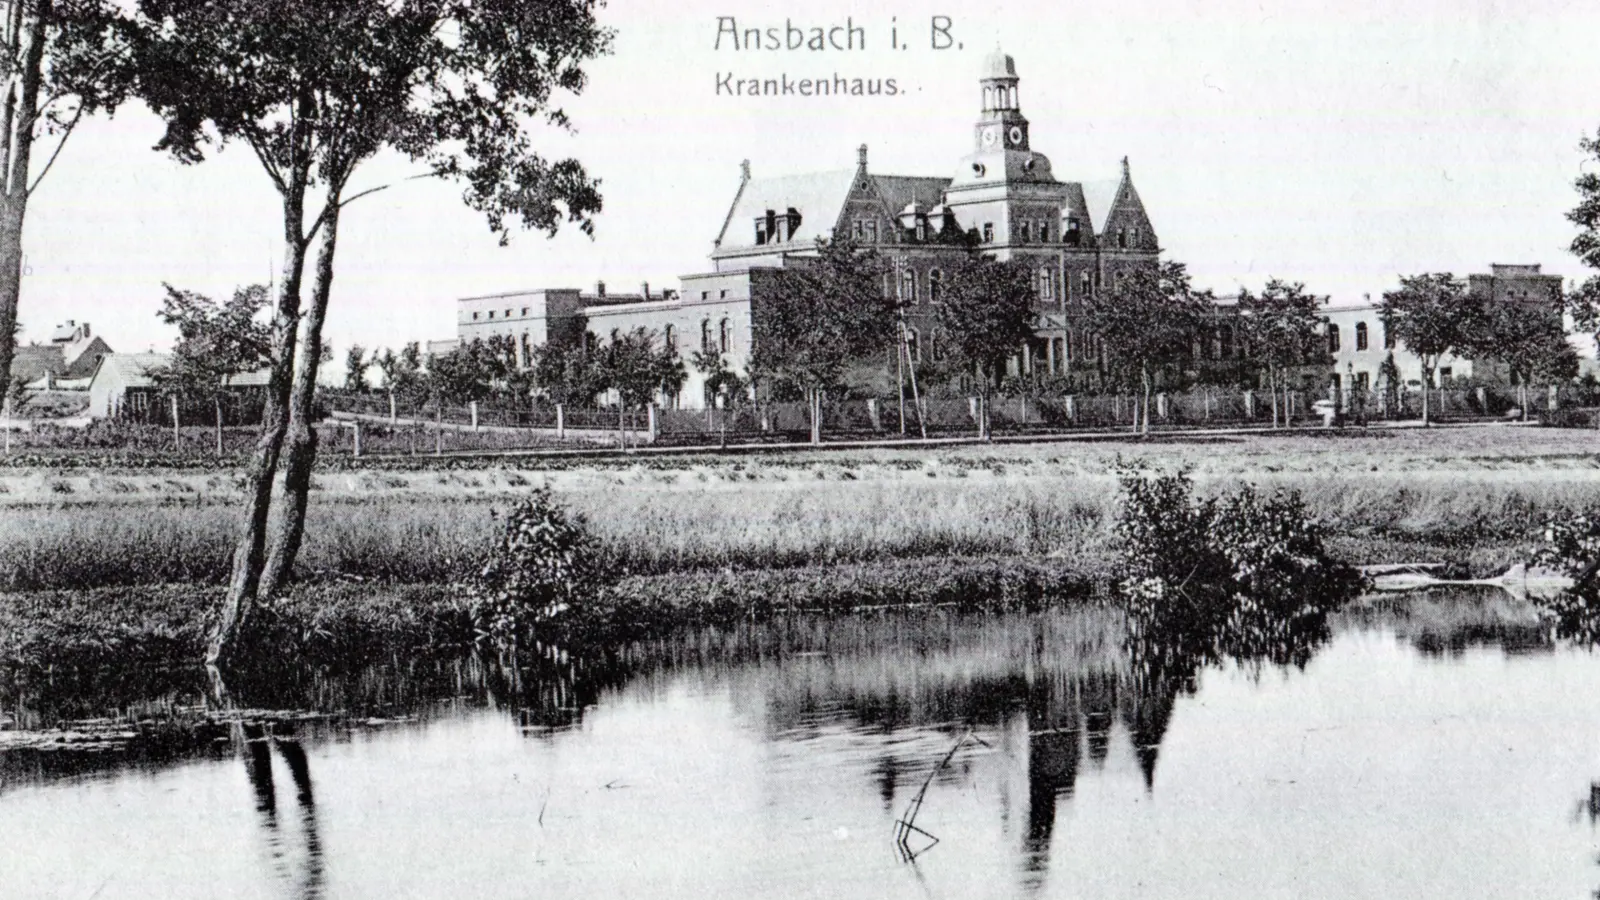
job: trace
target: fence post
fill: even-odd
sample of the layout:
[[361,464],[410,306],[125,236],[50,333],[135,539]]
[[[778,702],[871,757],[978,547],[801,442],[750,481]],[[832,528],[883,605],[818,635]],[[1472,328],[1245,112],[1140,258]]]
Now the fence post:
[[1255,398],[1253,390],[1246,389],[1243,395],[1245,410],[1245,415],[1247,419],[1253,419],[1255,416]]
[[179,452],[180,448],[180,429],[179,408],[177,394],[170,395],[170,405],[173,428],[174,440],[174,452]]
[[1476,387],[1476,395],[1481,414],[1487,415],[1489,410],[1486,394],[1486,389],[1482,386]]
[[978,398],[974,397],[969,397],[969,417],[976,423],[980,423],[979,417]]
[[1076,424],[1075,396],[1067,394],[1064,398],[1064,408],[1065,416],[1069,424]]
[[647,405],[647,422],[649,439],[652,443],[656,441],[659,435],[659,423],[656,403],[652,402]]
[[558,403],[555,408],[556,416],[556,435],[559,441],[565,438],[564,405]]
[[474,432],[479,431],[479,410],[478,401],[470,401],[470,416],[471,426]]
[[[872,429],[875,431],[882,431],[878,406],[878,402],[876,398],[868,398],[866,402],[868,409],[868,414]],[[903,416],[902,418],[902,427],[903,425]]]
[[435,455],[442,455],[442,436],[443,432],[442,417],[442,400],[436,407],[436,438]]
[[390,425],[393,426],[397,423],[397,404],[395,395],[391,392],[388,397],[389,403],[389,415]]
[[1159,392],[1156,397],[1157,403],[1157,411],[1158,417],[1164,420],[1168,418],[1168,401],[1166,392]]
[[352,421],[353,433],[353,457],[359,458],[363,455],[361,424],[360,419]]

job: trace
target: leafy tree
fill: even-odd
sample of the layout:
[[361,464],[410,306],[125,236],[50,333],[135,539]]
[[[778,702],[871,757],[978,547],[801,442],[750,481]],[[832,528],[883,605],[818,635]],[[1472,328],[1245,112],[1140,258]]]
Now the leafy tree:
[[1331,362],[1323,320],[1319,314],[1320,299],[1306,291],[1303,284],[1270,279],[1260,295],[1242,290],[1238,305],[1241,331],[1253,358],[1267,372],[1269,392],[1272,396],[1273,421],[1275,428],[1279,423],[1279,391],[1283,393],[1283,422],[1287,425],[1289,378],[1289,370],[1294,366],[1324,364]]
[[832,240],[818,239],[816,259],[775,273],[777,285],[770,300],[752,303],[753,331],[758,336],[750,353],[749,370],[753,378],[788,380],[800,388],[808,400],[812,443],[820,442],[821,393],[840,384],[847,362],[881,352],[895,341],[896,302],[885,296],[882,287],[883,258],[843,236]]
[[693,352],[691,362],[695,369],[704,376],[705,399],[708,405],[714,404],[714,398],[721,396],[727,398],[727,402],[735,405],[744,397],[747,386],[746,381],[728,365],[724,354],[712,347]]
[[1518,389],[1519,403],[1525,420],[1528,415],[1528,386],[1536,380],[1552,383],[1571,379],[1577,375],[1577,355],[1567,340],[1558,308],[1538,308],[1519,302],[1495,302],[1487,304],[1484,315],[1487,327],[1477,336],[1471,352],[1474,357],[1498,360],[1507,366],[1511,379]]
[[1214,301],[1208,292],[1194,291],[1184,264],[1168,261],[1155,266],[1131,270],[1114,290],[1092,294],[1085,302],[1086,326],[1101,342],[1112,363],[1129,381],[1136,377],[1142,393],[1143,417],[1138,429],[1148,434],[1155,373],[1178,366],[1189,357],[1208,317],[1214,314]]
[[423,371],[421,350],[419,342],[409,342],[397,353],[387,348],[374,356],[373,361],[383,375],[385,388],[392,398],[414,400],[425,392],[425,375]]
[[1001,262],[975,255],[963,258],[946,271],[943,292],[935,307],[934,339],[945,351],[952,365],[975,375],[980,397],[979,428],[982,437],[989,437],[989,400],[1003,373],[1006,360],[1018,352],[1033,334],[1035,293],[1028,265],[1014,261]]
[[496,393],[497,387],[503,383],[514,366],[514,359],[508,360],[507,338],[503,336],[492,336],[488,338],[476,338],[462,344],[448,353],[437,355],[429,362],[427,378],[430,393],[442,402],[462,404],[487,400]]
[[551,402],[569,407],[587,407],[593,405],[597,397],[607,389],[604,378],[597,365],[598,345],[587,329],[587,321],[581,321],[578,328],[559,334],[552,333],[551,339],[534,351],[532,366],[533,381]]
[[[576,160],[548,161],[533,150],[540,123],[567,127],[568,117],[553,101],[557,91],[580,92],[586,82],[582,64],[608,51],[611,33],[597,24],[589,0],[238,0],[139,0],[138,94],[167,124],[158,147],[185,162],[199,162],[211,146],[233,141],[248,145],[281,195],[286,255],[274,326],[271,409],[252,464],[250,498],[227,594],[206,657],[213,662],[231,655],[257,597],[271,596],[287,579],[299,549],[316,440],[311,424],[322,327],[331,290],[340,214],[351,202],[382,187],[351,193],[346,189],[360,165],[387,149],[418,163],[418,177],[447,177],[463,182],[465,204],[481,213],[504,244],[513,223],[554,233],[564,218],[590,233],[601,202],[595,184]],[[266,538],[274,476],[287,438],[282,511],[268,551]],[[307,313],[300,312],[303,269],[311,243],[319,238],[314,284]]]
[[[1586,171],[1575,180],[1574,185],[1580,197],[1578,205],[1567,213],[1567,218],[1581,229],[1571,242],[1569,249],[1588,268],[1600,270],[1600,172]],[[1573,291],[1565,297],[1566,310],[1572,317],[1576,327],[1592,335],[1600,342],[1600,274],[1586,279]],[[1593,161],[1600,162],[1600,130],[1595,138],[1586,137],[1580,140],[1580,149]]]
[[345,359],[345,375],[344,386],[346,390],[356,393],[367,393],[370,389],[370,385],[367,379],[367,369],[373,362],[367,358],[365,347],[355,344],[348,348]]
[[1483,345],[1488,330],[1485,309],[1481,302],[1467,291],[1465,283],[1447,272],[1401,277],[1401,288],[1384,294],[1380,317],[1387,332],[1417,355],[1421,361],[1424,379],[1422,408],[1424,425],[1430,424],[1428,393],[1441,357],[1452,352],[1466,352]]
[[215,410],[217,455],[222,455],[223,397],[231,380],[238,375],[259,370],[265,365],[270,351],[270,333],[267,326],[257,321],[268,300],[268,288],[262,284],[238,288],[230,300],[219,302],[198,293],[181,290],[168,283],[159,316],[163,322],[178,329],[179,339],[174,345],[171,363],[150,373],[154,380],[166,390],[181,396],[211,398]]
[[676,407],[689,375],[682,359],[673,347],[664,342],[656,352],[652,360],[652,371],[657,390],[671,407]]
[[[114,110],[126,96],[132,70],[127,24],[116,3],[105,0],[12,0],[0,6],[0,74],[4,75],[5,91],[0,106],[4,127],[0,137],[0,383],[8,383],[16,346],[15,332],[22,271],[24,222],[29,202],[83,117]],[[35,165],[34,148],[43,139],[55,140],[41,167]]]

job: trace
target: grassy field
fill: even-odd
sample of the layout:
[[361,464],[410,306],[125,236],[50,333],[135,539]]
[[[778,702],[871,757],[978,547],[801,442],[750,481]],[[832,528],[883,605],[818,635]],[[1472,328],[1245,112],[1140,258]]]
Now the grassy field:
[[[1112,554],[1118,466],[1131,461],[1162,470],[1189,466],[1201,491],[1231,490],[1244,483],[1297,490],[1329,528],[1335,550],[1356,562],[1446,559],[1483,573],[1523,558],[1546,514],[1600,506],[1600,436],[1591,431],[1490,427],[1156,443],[1122,442],[796,452],[737,456],[623,456],[594,460],[403,461],[317,474],[301,574],[313,578],[356,577],[398,582],[446,582],[472,572],[497,527],[492,514],[535,485],[548,483],[559,498],[587,516],[617,573],[639,575],[773,569],[910,559],[1021,558],[1056,560],[1090,579],[1106,575]],[[223,578],[242,495],[233,472],[0,468],[0,590],[38,590],[169,583],[217,583]]]

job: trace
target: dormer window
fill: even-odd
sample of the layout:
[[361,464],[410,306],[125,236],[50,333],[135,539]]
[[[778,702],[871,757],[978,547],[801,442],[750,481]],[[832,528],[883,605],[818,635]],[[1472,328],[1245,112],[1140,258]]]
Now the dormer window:
[[766,223],[764,218],[757,218],[755,224],[755,243],[757,246],[767,244],[769,236],[766,230]]
[[864,239],[866,243],[877,243],[878,237],[877,221],[869,221],[863,223],[864,231]]
[[1079,246],[1081,242],[1081,227],[1078,219],[1074,216],[1067,218],[1066,229],[1064,236],[1064,242],[1071,246]]

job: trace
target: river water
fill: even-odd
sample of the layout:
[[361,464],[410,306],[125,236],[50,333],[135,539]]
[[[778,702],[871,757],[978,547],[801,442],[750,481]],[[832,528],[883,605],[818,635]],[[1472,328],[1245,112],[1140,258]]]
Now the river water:
[[[1600,654],[1555,642],[1509,597],[1464,594],[1342,614],[1302,669],[1224,662],[1183,678],[1148,678],[1129,665],[1117,617],[1097,608],[987,617],[932,611],[808,619],[676,636],[580,664],[555,654],[523,670],[477,659],[393,659],[354,672],[283,671],[243,702],[341,712],[344,717],[193,729],[96,752],[29,749],[0,752],[0,894],[9,897],[867,897],[1590,897],[1600,881]],[[148,728],[194,716],[200,691],[190,674],[145,674],[29,683],[6,694],[6,714],[19,729],[109,710]],[[896,822],[927,783],[914,824],[932,836],[896,843]]]

